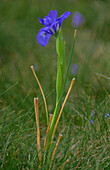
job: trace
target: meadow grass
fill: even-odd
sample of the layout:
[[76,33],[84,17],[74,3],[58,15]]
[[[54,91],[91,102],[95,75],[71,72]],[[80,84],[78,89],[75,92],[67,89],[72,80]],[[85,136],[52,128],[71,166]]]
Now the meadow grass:
[[[45,109],[41,93],[29,66],[34,65],[37,75],[41,83],[47,100],[49,113],[53,113],[55,105],[55,91],[56,69],[56,64],[55,41],[53,37],[45,49],[39,46],[36,40],[36,36],[40,27],[37,16],[43,17],[52,9],[57,9],[59,16],[66,10],[73,12],[77,11],[81,11],[86,20],[85,24],[78,28],[74,53],[71,64],[78,64],[78,71],[76,75],[73,75],[70,68],[64,96],[68,89],[71,80],[73,76],[76,78],[74,86],[65,107],[58,126],[54,139],[54,144],[52,149],[54,149],[59,133],[63,134],[55,154],[52,165],[52,169],[103,169],[107,170],[110,169],[110,118],[106,117],[106,113],[110,113],[110,43],[109,34],[110,26],[109,21],[110,17],[109,8],[110,3],[109,0],[104,1],[102,0],[85,1],[80,2],[76,1],[55,1],[53,2],[44,0],[30,1],[20,1],[0,1],[0,87],[0,137],[0,163],[1,169],[38,169],[39,165],[39,160],[37,150],[37,139],[36,124],[34,106],[34,97],[39,97],[39,118],[41,138],[41,149],[43,147],[46,130],[46,120]],[[68,61],[70,53],[74,29],[71,24],[72,16],[65,22],[64,22],[62,31],[66,42],[66,60]],[[46,165],[42,165],[41,169],[46,169]],[[43,160],[43,149],[42,150],[42,162]]]
[[[110,161],[109,148],[110,136],[109,131],[110,119],[105,117],[105,113],[107,113],[109,109],[109,96],[106,95],[105,99],[96,103],[96,99],[86,94],[82,98],[78,101],[74,102],[75,98],[68,101],[63,115],[57,130],[56,137],[57,137],[59,132],[63,133],[62,134],[62,138],[58,146],[54,159],[53,169],[62,168],[64,165],[64,169],[106,169],[110,167]],[[10,168],[11,169],[18,169],[25,168],[34,169],[39,167],[39,164],[37,152],[36,125],[34,117],[35,114],[32,107],[28,112],[23,112],[22,110],[17,113],[11,110],[10,106],[0,111],[3,115],[1,122],[1,167],[4,169]],[[46,122],[40,118],[41,147],[43,145],[45,134],[46,128],[45,124]],[[69,160],[69,164],[65,164],[67,159]],[[94,110],[94,118],[92,115],[92,110]],[[89,121],[92,119],[93,120],[93,124]],[[46,165],[42,168],[46,169]],[[42,151],[42,158],[43,156],[43,149]],[[53,150],[55,146],[54,143]]]

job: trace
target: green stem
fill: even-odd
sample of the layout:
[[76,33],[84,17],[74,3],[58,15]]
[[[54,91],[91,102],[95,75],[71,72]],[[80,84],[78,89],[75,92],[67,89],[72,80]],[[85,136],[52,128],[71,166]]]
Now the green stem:
[[52,142],[52,135],[56,121],[58,116],[60,103],[62,96],[63,95],[66,84],[68,74],[71,62],[73,52],[74,48],[76,33],[76,29],[75,31],[73,41],[71,52],[68,64],[66,73],[64,82],[62,90],[58,101],[57,101],[55,109],[52,120],[51,125],[48,136],[47,141],[47,148],[48,160],[48,162],[51,154]]
[[69,60],[66,73],[64,82],[62,90],[61,95],[59,100],[61,100],[61,98],[64,92],[66,84],[68,74],[71,62],[73,52],[75,43],[76,33],[77,30],[75,30],[74,35],[72,47],[71,52],[69,59]]
[[49,163],[50,158],[51,154],[52,142],[51,138],[52,140],[52,135],[54,128],[58,115],[59,111],[59,105],[60,107],[59,103],[60,105],[59,101],[57,104],[56,102],[56,105],[52,120],[51,125],[47,139],[47,146],[46,157],[47,157],[45,161],[46,162],[47,160],[47,166]]

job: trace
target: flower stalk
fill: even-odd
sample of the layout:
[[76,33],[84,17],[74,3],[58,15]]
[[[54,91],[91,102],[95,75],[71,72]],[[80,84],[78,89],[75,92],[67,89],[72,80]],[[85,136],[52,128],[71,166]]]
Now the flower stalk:
[[56,101],[56,105],[52,120],[50,130],[48,136],[48,140],[47,138],[48,142],[46,142],[50,144],[52,141],[51,142],[52,138],[52,134],[56,123],[59,112],[60,105],[61,99],[63,95],[65,88],[67,80],[67,78],[70,66],[71,61],[74,48],[75,41],[76,35],[76,31],[75,29],[73,41],[72,48],[69,60],[67,69],[65,77],[63,86],[61,92],[60,96],[58,101]]
[[62,113],[67,100],[73,85],[75,80],[75,78],[72,79],[72,80],[68,91],[64,101],[63,103],[59,114],[55,125],[54,128],[52,136],[52,141],[54,136],[54,135],[59,121]]
[[[67,11],[62,15],[58,18],[57,17],[57,12],[56,10],[52,11],[52,9],[49,14],[43,19],[39,18],[40,23],[45,26],[42,28],[41,28],[37,36],[38,43],[44,47],[46,46],[51,36],[51,35],[56,37],[56,42],[57,62],[57,70],[56,89],[56,103],[54,113],[49,115],[50,117],[50,122],[48,119],[48,112],[46,100],[43,90],[34,70],[34,68],[32,65],[31,68],[36,79],[43,97],[44,102],[45,106],[47,121],[47,129],[45,138],[44,143],[44,148],[43,163],[44,165],[45,163],[50,170],[54,159],[54,156],[57,149],[59,143],[61,139],[62,135],[59,135],[59,137],[56,143],[53,153],[52,152],[53,138],[61,116],[65,105],[68,98],[73,85],[75,80],[75,78],[72,79],[71,83],[66,96],[62,105],[61,107],[61,101],[65,88],[67,80],[67,78],[71,62],[73,52],[74,48],[75,41],[76,35],[76,31],[75,29],[72,47],[66,72],[65,76],[64,77],[65,69],[65,64],[66,66],[65,57],[65,45],[62,34],[61,29],[62,22],[68,17],[71,13]],[[36,115],[37,133],[37,138],[38,154],[40,165],[41,167],[41,156],[40,137],[39,123],[38,108],[38,98],[34,98],[35,111]],[[48,160],[50,160],[51,157],[51,162]],[[50,166],[49,163],[49,161],[50,162]]]

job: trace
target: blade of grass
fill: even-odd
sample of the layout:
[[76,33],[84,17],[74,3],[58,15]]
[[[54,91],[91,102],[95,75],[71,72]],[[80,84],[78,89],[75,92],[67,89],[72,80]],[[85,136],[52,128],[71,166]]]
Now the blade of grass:
[[[44,150],[46,153],[47,143],[47,136],[50,129],[51,122],[52,120],[53,114],[49,114],[50,118],[48,129],[47,129],[45,138],[44,143]],[[45,152],[44,154],[44,162],[45,160]]]
[[46,113],[47,121],[47,127],[48,125],[48,112],[46,100],[43,90],[40,83],[36,74],[33,66],[31,66],[31,68],[36,79],[42,94],[45,106]]
[[32,87],[28,92],[26,96],[23,101],[24,103],[25,101],[29,95],[32,89]]
[[39,122],[38,108],[38,98],[34,98],[35,114],[36,118],[37,132],[37,142],[38,150],[38,154],[40,165],[41,163],[41,152],[40,139],[40,135]]
[[63,103],[58,117],[55,125],[54,128],[52,136],[52,140],[53,140],[54,134],[59,121],[63,110],[69,95],[75,80],[75,78],[72,79],[72,80],[68,91]]
[[59,121],[63,110],[69,95],[75,80],[75,78],[72,79],[72,80],[69,88],[66,96],[63,103],[58,117],[55,125],[53,131],[51,139],[51,142],[49,142],[50,144],[49,148],[50,146],[49,151],[48,158],[50,158],[51,150],[52,146],[52,142],[54,135],[55,132]]
[[68,165],[70,162],[68,158],[64,163],[62,167],[61,166],[61,170],[63,170],[67,163]]
[[51,114],[49,114],[50,118],[49,124],[48,128],[46,132],[46,135],[44,143],[44,149],[46,152],[46,147],[47,137],[50,127],[53,115]]
[[55,154],[59,143],[61,139],[62,135],[60,134],[58,139],[54,150],[52,156],[50,165],[49,170],[51,169],[52,164],[54,157]]
[[69,60],[68,64],[65,78],[62,90],[61,95],[61,97],[59,98],[61,98],[65,89],[67,78],[70,66],[73,52],[74,50],[75,41],[76,35],[77,30],[75,30],[74,35],[72,47],[71,52],[69,59]]

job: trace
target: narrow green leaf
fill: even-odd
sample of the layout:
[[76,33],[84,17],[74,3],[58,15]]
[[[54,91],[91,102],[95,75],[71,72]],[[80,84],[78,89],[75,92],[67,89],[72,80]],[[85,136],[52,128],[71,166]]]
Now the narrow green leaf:
[[75,41],[76,35],[76,31],[78,30],[75,30],[74,35],[72,47],[70,55],[68,64],[66,73],[63,86],[62,89],[61,95],[59,100],[60,100],[63,94],[66,84],[68,74],[71,62],[72,56],[74,49]]
[[58,101],[61,94],[62,84],[62,77],[61,66],[59,60],[58,59],[58,64],[57,68],[58,66],[57,71],[57,76],[56,87],[57,97],[57,101]]
[[61,30],[60,30],[57,36],[56,41],[56,50],[58,55],[58,59],[61,65],[62,77],[63,77],[65,69],[65,48],[63,39],[62,35]]

